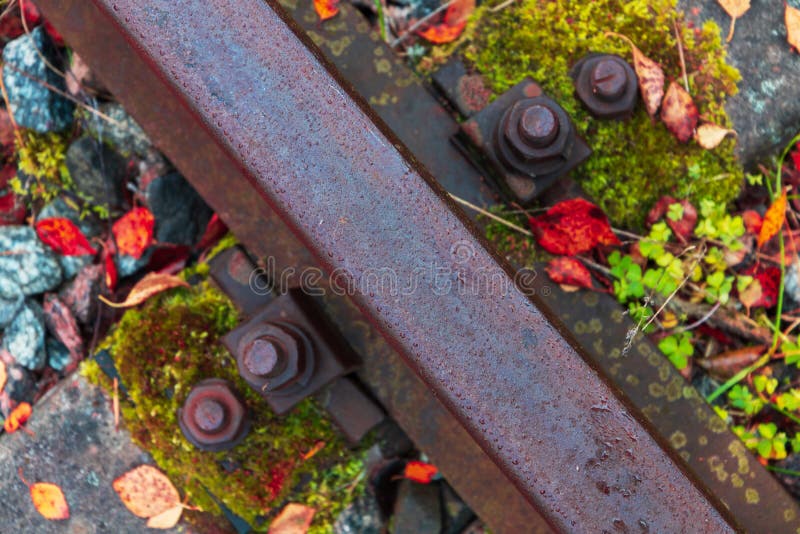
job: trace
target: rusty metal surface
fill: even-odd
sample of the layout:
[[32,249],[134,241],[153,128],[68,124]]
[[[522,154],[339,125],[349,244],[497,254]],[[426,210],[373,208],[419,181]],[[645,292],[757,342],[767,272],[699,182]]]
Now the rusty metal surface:
[[[181,170],[232,230],[258,257],[275,259],[275,270],[286,272],[292,269],[299,273],[317,264],[308,251],[257,194],[234,160],[225,155],[220,147],[164,82],[136,52],[134,45],[111,23],[107,13],[91,2],[64,3],[41,0],[40,6],[106,83],[159,147]],[[334,313],[329,314],[351,343],[366,360],[360,375],[378,395],[393,417],[429,455],[461,496],[497,533],[548,532],[548,528],[538,513],[447,411],[438,400],[346,298],[329,293],[323,300]],[[354,16],[352,7],[341,5],[341,13]]]
[[341,377],[315,396],[316,398],[329,415],[336,426],[343,434],[350,444],[357,444],[370,430],[374,428],[384,420],[385,415],[382,409],[360,389],[356,382],[351,377]]
[[[645,431],[566,339],[553,318],[546,318],[518,288],[509,285],[501,295],[494,291],[458,291],[464,282],[482,272],[498,272],[498,262],[423,170],[415,167],[401,142],[371,119],[365,104],[347,92],[274,8],[254,0],[103,1],[58,3],[73,16],[89,2],[103,11],[111,25],[136,43],[137,51],[217,140],[230,159],[237,161],[259,191],[327,269],[340,268],[343,281],[362,281],[369,269],[392,268],[399,280],[417,280],[417,289],[400,299],[386,287],[354,292],[353,299],[369,315],[409,363],[524,494],[543,512],[551,524],[563,530],[610,530],[644,525],[656,531],[694,530],[719,532],[731,530],[721,515]],[[437,277],[423,271],[430,266],[450,270],[450,291],[441,291]],[[630,486],[630,494],[604,493],[598,489],[602,482]],[[511,282],[510,270],[502,269],[497,276],[500,284]],[[60,24],[67,36],[79,36],[74,25]],[[44,11],[59,24],[54,4]],[[605,458],[596,458],[603,443],[609,443]],[[466,257],[459,243],[471,247]]]
[[178,423],[187,440],[201,450],[216,452],[233,448],[243,440],[250,428],[250,421],[245,404],[230,382],[217,378],[209,378],[199,382],[192,387],[182,407],[178,411]]

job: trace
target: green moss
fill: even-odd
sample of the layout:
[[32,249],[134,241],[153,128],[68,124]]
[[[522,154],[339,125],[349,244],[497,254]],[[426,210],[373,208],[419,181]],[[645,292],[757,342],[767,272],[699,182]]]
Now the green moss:
[[[190,504],[216,514],[222,513],[209,496],[206,489],[219,498],[233,511],[261,530],[266,530],[271,516],[287,501],[306,503],[317,508],[313,526],[316,532],[329,531],[333,518],[362,491],[363,452],[350,452],[334,432],[322,409],[311,399],[304,401],[283,418],[274,415],[261,397],[239,378],[234,360],[217,340],[237,325],[238,315],[227,297],[204,281],[191,288],[173,290],[153,298],[139,308],[127,310],[113,332],[102,344],[112,355],[123,382],[129,391],[130,401],[121,401],[121,412],[135,442],[151,453],[157,463],[188,498]],[[252,417],[251,431],[242,444],[230,451],[215,453],[199,451],[185,440],[177,424],[176,413],[194,383],[208,377],[226,378],[234,383],[245,399]],[[108,380],[94,363],[86,363],[82,372],[91,380],[108,385]],[[325,447],[305,462],[301,455],[323,441]],[[193,269],[195,276],[202,270]]]
[[681,27],[690,87],[703,120],[729,127],[723,105],[726,97],[736,92],[737,71],[726,64],[719,28],[711,22],[699,29],[689,29],[682,23],[682,16],[675,8],[675,0],[635,1],[599,0],[588,2],[573,0],[524,0],[493,14],[487,5],[479,8],[459,43],[466,57],[488,80],[495,94],[500,94],[528,75],[539,82],[548,94],[560,103],[574,119],[577,129],[594,151],[594,155],[573,174],[617,225],[640,226],[647,209],[662,195],[730,202],[738,193],[744,175],[734,156],[734,140],[728,139],[713,151],[704,150],[694,143],[679,144],[660,122],[653,124],[641,105],[631,120],[624,122],[595,120],[574,96],[569,68],[587,52],[615,53],[631,60],[630,47],[621,39],[604,35],[608,30],[626,35],[648,56],[661,64],[668,79],[681,80],[679,56],[673,29],[673,20]]
[[63,189],[72,187],[72,181],[66,166],[66,153],[68,146],[68,136],[56,133],[51,133],[40,134],[30,130],[21,130],[16,140],[16,147],[18,162],[18,169],[28,177],[24,184],[20,177],[15,177],[10,183],[16,194],[24,196],[32,202],[51,200]]

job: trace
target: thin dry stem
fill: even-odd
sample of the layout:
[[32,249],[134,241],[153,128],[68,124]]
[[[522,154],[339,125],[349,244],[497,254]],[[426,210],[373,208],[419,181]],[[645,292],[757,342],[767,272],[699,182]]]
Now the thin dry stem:
[[500,217],[484,209],[456,196],[451,193],[448,193],[451,198],[457,202],[477,212],[518,232],[530,237],[533,237],[532,232]]

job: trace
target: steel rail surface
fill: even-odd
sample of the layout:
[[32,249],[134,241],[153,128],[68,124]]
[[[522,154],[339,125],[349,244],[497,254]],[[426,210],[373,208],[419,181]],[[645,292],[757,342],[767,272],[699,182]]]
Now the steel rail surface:
[[[154,120],[142,121],[170,158],[189,149],[191,139],[211,135],[225,160],[213,168],[235,169],[250,182],[220,175],[219,197],[224,198],[231,186],[256,191],[344,287],[352,287],[352,299],[512,481],[556,530],[591,532],[724,532],[734,530],[726,511],[685,475],[605,382],[582,358],[578,346],[556,320],[539,310],[537,295],[531,295],[424,169],[338,75],[277,5],[255,0],[39,0],[39,5],[79,53],[95,65],[119,61],[98,73],[124,104],[143,96],[142,82],[162,84],[178,104],[159,101],[133,106],[135,116],[146,115]],[[413,280],[417,285],[400,295],[393,284],[363,288],[361,282],[389,271],[402,289]],[[258,217],[258,199],[253,199],[254,211],[238,217]],[[158,116],[175,110],[180,120]],[[199,160],[218,156],[198,153]]]

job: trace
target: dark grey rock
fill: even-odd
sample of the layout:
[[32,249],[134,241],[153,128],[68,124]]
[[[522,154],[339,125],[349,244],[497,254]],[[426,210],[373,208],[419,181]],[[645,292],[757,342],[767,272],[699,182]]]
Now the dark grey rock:
[[45,245],[38,238],[33,228],[26,226],[5,226],[0,228],[0,251],[4,252],[0,257],[0,292],[6,284],[15,284],[24,295],[35,295],[57,287],[62,280],[62,271],[56,255]]
[[110,122],[94,115],[86,115],[87,130],[95,139],[108,144],[125,157],[129,157],[134,155],[142,158],[146,157],[152,146],[148,137],[138,124],[130,117],[120,104],[113,102],[107,102],[99,105],[99,111],[112,118],[116,123]]
[[54,65],[58,66],[56,50],[43,27],[39,26],[28,35],[23,35],[7,44],[3,51],[4,66],[2,75],[7,92],[11,110],[16,121],[20,126],[34,130],[40,133],[63,130],[72,124],[74,105],[68,100],[38,83],[35,79],[43,81],[62,90],[66,89],[63,77],[48,68],[37,50]]
[[406,480],[401,480],[394,512],[392,534],[440,533],[442,529],[442,515],[438,484],[421,484]]
[[334,534],[381,534],[383,527],[383,521],[381,520],[379,508],[373,496],[369,492],[357,498],[344,510],[338,516],[333,526],[333,530]]
[[8,416],[16,405],[22,402],[33,402],[37,389],[35,380],[31,371],[15,363],[6,363],[6,370],[7,380],[5,386],[0,394],[0,410],[5,418]]
[[37,221],[49,218],[66,218],[78,226],[82,233],[89,239],[99,236],[102,232],[102,228],[98,220],[91,215],[81,218],[80,212],[74,207],[68,204],[66,200],[62,197],[58,197],[43,207],[36,218]]
[[92,255],[83,255],[79,256],[59,256],[58,260],[61,267],[64,280],[69,280],[76,276],[79,271],[88,265],[92,263],[93,259]]
[[[739,93],[728,100],[726,108],[738,134],[738,152],[744,165],[749,168],[778,151],[797,131],[800,120],[800,55],[793,51],[786,40],[783,2],[753,2],[749,11],[736,22],[734,38],[727,46],[729,63],[739,69],[742,79],[739,83]],[[716,0],[680,0],[679,5],[686,13],[689,20],[699,27],[705,20],[712,19],[720,26],[723,40],[728,34],[730,19]],[[800,7],[800,0],[790,0],[793,7]]]
[[24,296],[17,286],[5,280],[0,285],[0,329],[4,328],[10,324],[21,308],[24,300]]
[[127,163],[126,159],[106,145],[88,136],[84,136],[73,142],[67,150],[66,159],[66,164],[78,191],[98,205],[107,205],[112,209],[118,208],[123,204],[125,181],[127,174]]
[[[62,381],[34,406],[32,416],[26,425],[35,435],[35,439],[23,431],[0,436],[0,492],[4,496],[0,503],[0,524],[3,532],[14,533],[56,534],[68,532],[91,534],[142,533],[148,531],[145,520],[130,513],[114,491],[112,481],[132,468],[145,463],[153,463],[151,458],[132,443],[130,433],[123,427],[116,431],[110,398],[98,388],[87,383],[81,376]],[[35,510],[28,491],[18,475],[19,468],[27,481],[46,481],[60,486],[70,507],[70,519],[63,521],[48,521]],[[167,532],[184,532],[186,527],[180,526]]]
[[93,324],[98,306],[98,295],[103,294],[104,280],[104,267],[98,264],[88,266],[82,269],[74,279],[64,285],[59,294],[59,298],[65,303],[80,324],[85,326]]
[[58,371],[63,371],[71,361],[71,356],[70,352],[65,345],[58,340],[50,336],[47,336],[46,341],[47,362],[50,367]]
[[40,305],[34,301],[28,300],[24,304],[14,319],[3,332],[2,349],[8,352],[16,362],[26,368],[34,370],[41,369],[46,362],[45,341],[45,333],[42,310]]
[[147,188],[147,199],[149,207],[155,218],[156,224],[155,232],[158,242],[192,246],[200,239],[212,215],[212,211],[200,196],[179,173],[171,173],[154,179]]

